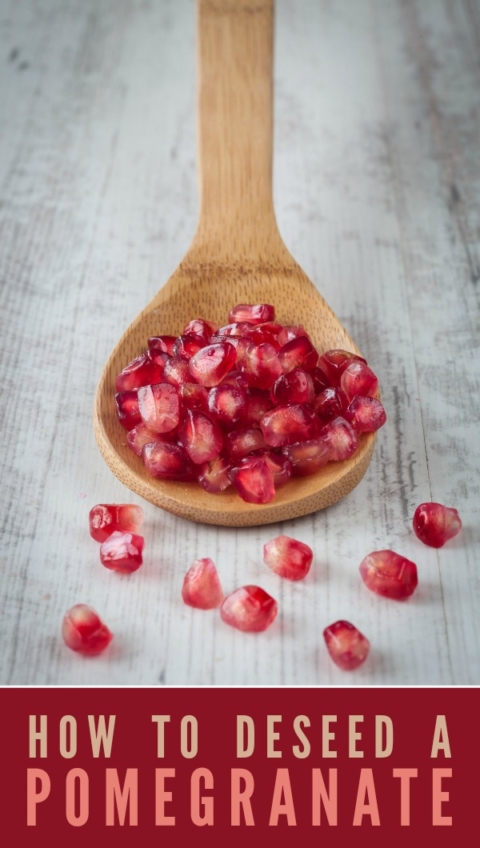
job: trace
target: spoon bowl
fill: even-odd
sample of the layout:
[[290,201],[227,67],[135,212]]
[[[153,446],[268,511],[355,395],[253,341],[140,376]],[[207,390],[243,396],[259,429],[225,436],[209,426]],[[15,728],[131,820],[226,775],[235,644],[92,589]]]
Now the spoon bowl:
[[244,502],[232,488],[212,496],[194,483],[165,481],[150,477],[139,458],[127,446],[126,433],[117,420],[114,401],[115,378],[125,365],[145,350],[148,337],[158,335],[179,335],[186,323],[196,316],[225,325],[229,311],[237,303],[271,303],[276,307],[276,320],[287,325],[303,324],[320,354],[334,347],[360,353],[343,326],[288,251],[279,234],[273,209],[271,178],[272,146],[272,58],[273,0],[198,0],[199,94],[199,164],[201,207],[199,224],[193,243],[177,270],[125,332],[106,363],[97,388],[94,407],[94,432],[103,458],[121,482],[147,500],[179,516],[203,523],[228,526],[248,526],[279,522],[322,509],[344,497],[362,480],[374,450],[375,434],[362,434],[357,452],[348,460],[330,463],[312,476],[293,478],[278,490],[272,502],[261,505]]

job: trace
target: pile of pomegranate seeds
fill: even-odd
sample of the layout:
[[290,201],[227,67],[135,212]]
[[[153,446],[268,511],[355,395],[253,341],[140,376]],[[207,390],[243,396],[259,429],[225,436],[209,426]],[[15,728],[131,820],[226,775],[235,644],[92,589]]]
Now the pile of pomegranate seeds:
[[360,565],[360,573],[365,584],[372,591],[383,596],[398,600],[402,600],[412,595],[418,584],[417,568],[415,564],[402,556],[390,550],[383,550],[370,553],[364,558]]
[[344,670],[353,670],[360,666],[366,659],[368,655],[370,647],[369,640],[352,624],[346,621],[340,620],[326,627],[323,633],[324,639],[331,658],[338,666]]
[[62,636],[65,643],[71,650],[92,656],[101,653],[109,644],[112,639],[113,635],[92,608],[84,604],[77,604],[66,613],[62,623]]
[[357,450],[361,434],[375,431],[385,423],[386,414],[377,398],[378,380],[363,358],[346,350],[331,350],[319,355],[303,326],[284,326],[276,322],[274,306],[239,304],[230,311],[227,324],[219,328],[202,318],[193,318],[177,336],[156,336],[148,339],[148,351],[135,358],[117,377],[115,401],[119,423],[128,431],[127,444],[136,455],[141,456],[149,474],[162,480],[196,481],[209,493],[220,493],[232,485],[243,500],[262,505],[273,500],[277,488],[293,476],[313,475],[329,461],[345,461]]
[[142,564],[142,553],[144,545],[144,538],[137,533],[143,524],[144,516],[142,508],[131,504],[97,504],[90,512],[89,517],[90,535],[97,541],[101,542],[100,553],[101,563],[107,568],[124,573],[130,573],[137,570]]
[[436,548],[442,547],[446,542],[458,534],[462,527],[462,522],[456,509],[452,508],[446,507],[438,503],[423,503],[418,506],[414,514],[413,521],[413,528],[416,535],[424,544]]
[[309,571],[313,558],[313,552],[309,546],[299,541],[282,534],[264,545],[264,561],[270,569],[280,576],[292,580],[299,580],[304,578]]

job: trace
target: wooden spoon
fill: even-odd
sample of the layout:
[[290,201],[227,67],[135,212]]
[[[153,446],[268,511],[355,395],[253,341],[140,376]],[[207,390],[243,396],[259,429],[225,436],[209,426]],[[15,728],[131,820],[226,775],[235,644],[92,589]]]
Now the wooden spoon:
[[118,423],[114,406],[115,378],[128,362],[145,350],[148,337],[163,334],[178,335],[189,320],[199,316],[225,325],[229,310],[237,303],[272,303],[280,324],[303,324],[320,352],[337,347],[359,353],[344,328],[287,250],[277,228],[272,201],[272,100],[273,0],[198,0],[198,66],[200,219],[192,245],[177,270],[122,336],[105,366],[96,393],[94,409],[94,429],[99,448],[109,467],[126,486],[151,502],[184,518],[215,525],[245,526],[279,522],[322,509],[339,500],[360,483],[373,453],[375,434],[362,435],[356,455],[344,462],[332,462],[313,476],[293,479],[279,489],[272,503],[264,505],[247,504],[231,488],[219,495],[208,494],[196,484],[165,481],[152,478],[126,444],[126,433]]

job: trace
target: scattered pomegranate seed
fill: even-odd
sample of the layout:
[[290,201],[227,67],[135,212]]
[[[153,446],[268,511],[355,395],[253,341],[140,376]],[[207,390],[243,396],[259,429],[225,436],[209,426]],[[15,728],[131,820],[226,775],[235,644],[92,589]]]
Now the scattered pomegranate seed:
[[229,471],[229,478],[240,495],[245,502],[261,504],[270,502],[275,497],[274,474],[272,469],[264,458],[256,456],[248,456],[242,460],[234,467]]
[[278,609],[277,602],[259,586],[247,585],[236,590],[225,598],[220,609],[221,618],[224,622],[237,629],[248,632],[258,632],[266,630],[275,619]]
[[132,533],[120,531],[115,531],[101,544],[100,551],[100,555],[101,563],[107,568],[124,573],[130,573],[136,571],[142,564],[142,553],[144,545],[144,539],[142,536]]
[[329,449],[329,461],[342,461],[351,457],[358,447],[359,441],[358,435],[351,425],[343,417],[338,417],[323,427],[321,433],[321,437],[327,445]]
[[185,576],[182,589],[182,598],[187,605],[197,608],[204,609],[212,609],[220,606],[223,600],[223,593],[217,571],[213,561],[209,558],[203,558],[195,561]]
[[308,574],[313,558],[313,551],[308,545],[285,535],[281,535],[264,544],[264,561],[270,569],[280,576],[294,581],[302,579]]
[[250,305],[240,304],[231,309],[228,317],[230,322],[249,322],[253,324],[259,324],[274,321],[275,315],[275,307],[267,304]]
[[235,347],[227,342],[221,342],[208,345],[201,350],[189,360],[189,368],[191,376],[202,385],[209,387],[218,385],[226,374],[230,371],[236,361],[236,354]]
[[462,522],[459,516],[458,512],[455,508],[445,507],[440,503],[421,503],[415,511],[413,519],[413,528],[416,535],[424,544],[436,548],[440,548],[449,540],[458,534],[462,528]]
[[367,587],[372,591],[383,596],[398,600],[402,600],[412,595],[418,584],[417,568],[415,564],[402,556],[390,550],[382,550],[373,552],[365,557],[360,566],[360,573]]
[[113,635],[94,610],[85,604],[77,604],[66,613],[63,620],[61,631],[64,642],[71,650],[90,656],[98,655],[108,646],[112,639]]
[[141,418],[150,431],[161,434],[172,430],[178,426],[180,418],[180,406],[178,393],[175,387],[168,383],[159,383],[154,385],[144,386],[138,390],[138,405]]
[[341,669],[349,671],[358,668],[366,659],[368,655],[370,647],[369,640],[352,624],[346,621],[340,620],[326,627],[323,634],[327,648],[332,659]]
[[351,418],[351,421],[358,433],[377,431],[386,421],[386,413],[381,403],[376,399],[372,397],[367,397],[355,396],[349,405],[346,411]]
[[129,390],[115,393],[115,401],[118,419],[120,423],[125,429],[130,430],[142,421],[138,405],[138,394],[137,390]]
[[223,446],[223,437],[219,425],[207,414],[197,410],[186,410],[185,416],[179,430],[179,443],[185,450],[192,462],[196,464],[201,464],[214,459],[220,454]]
[[144,515],[141,507],[133,504],[98,504],[90,510],[89,517],[90,536],[98,542],[103,542],[115,531],[125,531],[135,533],[141,528],[144,520]]

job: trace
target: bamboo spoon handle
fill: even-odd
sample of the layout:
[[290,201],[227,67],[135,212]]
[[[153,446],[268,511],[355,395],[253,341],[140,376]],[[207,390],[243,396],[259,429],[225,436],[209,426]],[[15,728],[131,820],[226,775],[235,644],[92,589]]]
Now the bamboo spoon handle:
[[272,124],[273,0],[197,0],[198,20],[198,160],[200,187],[200,217],[195,243],[196,248],[207,248],[216,257],[252,258],[265,255],[265,243],[279,239],[273,208],[272,191]]

